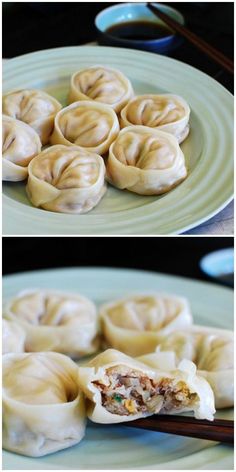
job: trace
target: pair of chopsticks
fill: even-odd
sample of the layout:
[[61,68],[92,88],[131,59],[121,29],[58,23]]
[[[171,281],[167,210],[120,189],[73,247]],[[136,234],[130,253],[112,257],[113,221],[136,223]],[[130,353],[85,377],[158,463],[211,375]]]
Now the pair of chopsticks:
[[233,74],[234,72],[234,65],[232,61],[219,51],[182,25],[177,22],[168,15],[166,14],[157,7],[147,2],[147,7],[158,17],[164,21],[168,26],[185,38],[199,49],[210,57],[224,68],[229,72]]
[[128,422],[122,424],[122,426],[126,426],[130,427],[171,434],[196,438],[231,444],[234,444],[234,422],[231,420],[226,420],[216,419],[212,421],[204,420],[196,420],[195,418],[175,415],[154,415],[149,417]]

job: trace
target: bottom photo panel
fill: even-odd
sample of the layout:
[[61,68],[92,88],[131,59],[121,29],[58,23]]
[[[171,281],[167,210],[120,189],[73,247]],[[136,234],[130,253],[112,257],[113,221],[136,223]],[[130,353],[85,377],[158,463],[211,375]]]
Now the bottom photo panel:
[[233,470],[233,410],[234,404],[233,381],[233,301],[234,259],[233,238],[191,237],[112,237],[11,238],[3,238],[3,310],[2,329],[3,339],[2,382],[3,412],[3,470],[125,470],[129,469],[164,470]]

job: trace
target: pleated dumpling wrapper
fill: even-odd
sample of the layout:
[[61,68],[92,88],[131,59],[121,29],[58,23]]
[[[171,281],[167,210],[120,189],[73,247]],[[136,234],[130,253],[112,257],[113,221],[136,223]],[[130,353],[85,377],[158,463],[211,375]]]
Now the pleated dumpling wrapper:
[[183,142],[189,134],[189,123],[190,109],[186,101],[182,97],[171,94],[164,94],[162,95],[143,95],[137,96],[130,100],[126,106],[121,112],[121,118],[120,122],[122,128],[132,125],[142,125],[168,132],[176,137],[179,143]]
[[192,323],[192,317],[190,307],[187,300],[185,298],[169,294],[155,293],[157,294],[139,294],[102,305],[99,309],[102,326],[103,335],[109,347],[112,347],[132,356],[137,356],[155,351],[159,337],[169,334],[178,329],[187,329]]
[[[198,374],[204,377],[210,384],[214,392],[216,408],[224,408],[234,406],[234,345],[233,332],[229,330],[202,326],[193,325],[190,329],[186,329],[174,332],[160,338],[157,349],[158,355],[160,351],[174,351],[178,362],[184,359],[188,359],[192,361],[196,364],[198,370]],[[155,363],[155,354],[152,358]],[[149,359],[147,354],[145,362]]]
[[27,352],[42,351],[54,351],[69,355],[74,358],[78,358],[85,355],[95,352],[98,348],[98,319],[95,305],[92,301],[78,294],[53,290],[35,289],[29,289],[21,292],[7,302],[3,310],[3,316],[8,319],[18,323],[24,330],[26,334],[25,346]]
[[56,116],[54,130],[50,140],[51,144],[63,144],[69,146],[75,145],[92,152],[102,155],[108,151],[111,144],[114,141],[120,131],[118,119],[114,111],[109,106],[92,101],[79,101],[81,102],[76,102],[67,107],[62,109]]
[[2,180],[15,182],[25,180],[28,175],[28,166],[33,157],[40,153],[42,146],[38,134],[28,125],[20,121],[7,116],[3,114],[2,121]]
[[118,423],[137,419],[155,414],[172,414],[193,411],[195,418],[213,420],[214,408],[214,397],[211,387],[205,379],[196,375],[196,366],[190,361],[182,361],[176,370],[166,372],[162,369],[157,371],[138,361],[116,350],[109,349],[90,361],[88,365],[79,367],[79,380],[80,386],[88,400],[88,416],[92,421],[100,423]]
[[69,96],[69,103],[70,103],[80,100],[92,100],[106,104],[113,108],[118,113],[127,103],[134,94],[131,83],[127,77],[121,72],[115,69],[97,65],[76,72],[72,75]]
[[109,182],[119,189],[125,189],[143,195],[156,195],[166,193],[186,178],[187,174],[184,155],[180,147],[176,138],[172,135],[156,129],[144,126],[130,126],[121,130],[116,140],[111,145],[107,162],[107,178]]
[[3,355],[3,408],[2,412],[3,420],[3,448],[21,454],[34,457],[43,456],[69,447],[79,443],[85,434],[86,418],[83,395],[78,385],[78,367],[72,360],[61,354],[50,352],[42,352],[38,353],[8,354]]
[[55,114],[63,107],[55,98],[40,90],[34,89],[26,89],[24,90],[19,90],[10,92],[3,96],[3,113],[26,123],[32,127],[38,134],[43,145],[47,144],[53,129]]
[[43,151],[35,158],[31,162],[28,169],[29,175],[27,186],[26,188],[28,196],[34,206],[50,211],[65,213],[79,214],[88,212],[97,205],[103,196],[106,190],[105,177],[105,165],[102,157],[97,154],[84,150],[75,146],[69,147],[61,145],[57,145],[48,148]]
[[11,321],[4,319],[2,321],[2,353],[4,354],[9,353],[13,353],[24,352],[25,350],[25,338],[26,336],[24,331],[22,327],[16,322]]

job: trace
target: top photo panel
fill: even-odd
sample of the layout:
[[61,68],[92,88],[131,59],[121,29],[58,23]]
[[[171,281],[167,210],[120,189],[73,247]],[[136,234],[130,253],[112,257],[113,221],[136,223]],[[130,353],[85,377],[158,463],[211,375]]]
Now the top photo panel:
[[2,141],[3,235],[156,235],[183,234],[206,235],[234,235],[233,209],[234,157],[233,150],[233,33],[234,3],[175,3],[76,3],[25,3],[3,2],[3,137]]

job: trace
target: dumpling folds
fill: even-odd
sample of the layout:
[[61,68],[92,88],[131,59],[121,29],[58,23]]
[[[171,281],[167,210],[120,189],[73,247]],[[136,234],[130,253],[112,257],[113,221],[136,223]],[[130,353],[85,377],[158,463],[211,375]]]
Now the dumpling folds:
[[116,350],[109,349],[96,357],[86,366],[79,368],[79,384],[88,399],[88,416],[92,421],[100,423],[117,423],[129,421],[159,413],[164,414],[174,414],[189,411],[193,411],[196,418],[213,419],[214,410],[214,398],[213,393],[207,381],[196,375],[196,367],[191,361],[182,361],[176,370],[166,372],[162,369],[157,371],[138,361]]
[[182,97],[171,94],[164,94],[162,95],[143,95],[137,96],[130,100],[126,106],[121,112],[121,128],[132,125],[142,125],[161,130],[169,133],[175,136],[180,144],[189,135],[189,124],[190,109],[186,101]]
[[83,437],[85,432],[86,420],[83,395],[78,387],[78,367],[72,360],[65,356],[57,353],[42,353],[6,354],[3,358],[3,448],[21,454],[34,457],[43,456],[77,444]]
[[50,140],[51,144],[63,144],[69,146],[76,145],[89,151],[97,153],[101,155],[107,152],[112,142],[114,141],[120,131],[118,119],[114,111],[109,106],[92,101],[82,101],[80,102],[76,102],[61,110],[56,116],[54,130]]
[[198,374],[206,378],[214,391],[216,408],[224,408],[233,406],[234,402],[234,358],[233,335],[232,331],[202,326],[194,326],[189,329],[172,333],[159,339],[157,351],[174,351],[178,363],[182,359],[188,359],[192,361],[196,364],[198,370]]
[[148,353],[154,351],[160,336],[169,334],[178,329],[187,329],[192,323],[192,317],[189,305],[186,299],[173,295],[155,293],[157,294],[143,294],[131,296],[120,300],[105,304],[100,309],[100,315],[102,326],[103,334],[108,345],[125,353],[132,356],[136,356]]
[[32,289],[23,291],[18,294],[7,303],[3,312],[5,318],[18,323],[24,329],[26,336],[25,346],[27,352],[38,351],[56,351],[70,356],[76,358],[95,352],[98,347],[98,322],[96,308],[92,301],[80,295],[64,292],[51,290],[36,290]]
[[25,348],[25,333],[23,329],[18,323],[4,319],[2,321],[2,353],[4,354],[9,353],[13,353],[24,352]]
[[56,114],[62,107],[62,106],[57,100],[41,90],[28,89],[24,90],[19,90],[8,93],[3,98],[3,113],[26,123],[32,127],[38,134],[43,145],[47,144],[53,129],[54,123],[54,118]]
[[7,181],[20,181],[26,179],[28,175],[28,164],[41,150],[41,142],[36,132],[28,125],[18,120],[9,117],[3,114],[2,121],[2,180]]
[[118,70],[101,66],[95,66],[78,71],[73,74],[71,78],[71,83],[69,95],[69,103],[70,103],[80,100],[93,100],[111,106],[117,113],[126,105],[128,101],[133,95],[133,89],[131,83],[125,75]]
[[85,213],[89,211],[97,205],[103,196],[106,190],[105,177],[105,166],[102,157],[96,154],[86,151],[75,146],[69,147],[61,145],[49,147],[39,154],[36,158],[32,160],[28,168],[29,176],[26,190],[29,198],[34,206],[43,208],[43,209],[56,212],[78,214]]
[[107,163],[107,177],[110,183],[120,189],[126,189],[133,192],[144,195],[164,194],[180,183],[187,175],[184,155],[175,137],[165,132],[144,126],[130,126],[122,129],[117,138],[110,148]]

